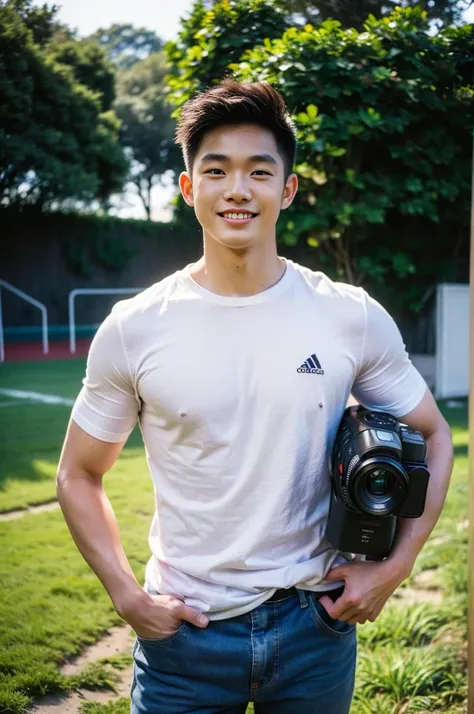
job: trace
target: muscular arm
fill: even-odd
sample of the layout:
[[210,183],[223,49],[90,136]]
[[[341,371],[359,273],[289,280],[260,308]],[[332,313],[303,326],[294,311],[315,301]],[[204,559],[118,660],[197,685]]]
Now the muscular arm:
[[428,538],[438,519],[444,503],[450,480],[453,464],[453,444],[449,426],[440,412],[431,393],[427,390],[426,394],[419,405],[410,413],[399,420],[422,433],[427,443],[428,455],[428,465],[430,476],[424,512],[420,518],[412,519],[398,519],[396,542],[389,559],[395,567],[410,573],[417,557]]
[[104,475],[114,464],[125,442],[113,443],[101,441],[89,435],[71,420],[61,455],[57,477],[57,495],[66,521],[77,546],[86,561],[104,585],[118,613],[143,637],[158,638],[167,637],[175,631],[184,619],[199,627],[205,627],[208,623],[207,617],[185,604],[175,597],[166,595],[152,596],[147,594],[136,580],[122,546],[117,522],[110,502],[103,488],[102,480]]
[[453,450],[449,427],[440,412],[433,397],[419,374],[413,367],[396,324],[384,308],[366,293],[362,293],[365,307],[365,328],[362,333],[362,348],[358,371],[352,386],[353,398],[368,408],[388,412],[422,433],[427,442],[430,477],[424,513],[419,519],[399,519],[394,547],[389,557],[379,562],[363,562],[356,560],[334,568],[326,574],[325,582],[345,580],[345,591],[334,604],[327,595],[319,600],[331,616],[353,623],[375,619],[391,595],[409,575],[417,557],[437,521],[443,505],[449,483],[453,460]]
[[66,436],[57,472],[57,496],[66,521],[76,544],[84,558],[102,582],[120,615],[127,609],[126,600],[134,596],[139,597],[143,592],[132,571],[122,547],[118,526],[112,507],[103,487],[102,480],[105,473],[111,469],[125,443],[110,443],[99,440],[89,435],[71,420]]

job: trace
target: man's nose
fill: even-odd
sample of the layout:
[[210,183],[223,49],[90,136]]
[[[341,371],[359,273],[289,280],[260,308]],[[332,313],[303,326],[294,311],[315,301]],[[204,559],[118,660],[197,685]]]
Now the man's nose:
[[229,177],[230,179],[224,195],[225,200],[231,201],[232,200],[238,203],[251,200],[251,192],[248,183],[241,174],[237,174],[232,177]]

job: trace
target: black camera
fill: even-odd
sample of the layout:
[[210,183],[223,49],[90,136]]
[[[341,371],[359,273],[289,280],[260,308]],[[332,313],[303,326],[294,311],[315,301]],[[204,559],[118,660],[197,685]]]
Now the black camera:
[[326,536],[333,547],[341,551],[366,555],[368,559],[379,560],[389,555],[394,541],[397,517],[414,518],[421,516],[424,508],[429,478],[426,459],[427,450],[425,441],[420,432],[411,429],[388,413],[371,410],[358,406],[346,408],[337,432],[332,455],[332,486],[330,508]]

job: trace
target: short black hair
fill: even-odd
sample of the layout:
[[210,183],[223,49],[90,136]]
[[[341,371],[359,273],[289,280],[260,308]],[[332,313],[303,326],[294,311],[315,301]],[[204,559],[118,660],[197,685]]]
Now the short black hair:
[[283,159],[286,179],[292,172],[296,153],[297,143],[296,128],[290,116],[282,95],[267,82],[242,83],[231,79],[226,79],[216,86],[199,93],[184,104],[176,133],[176,140],[182,147],[184,161],[188,172],[192,172],[194,161],[200,145],[204,137],[208,132],[225,125],[255,124],[269,130],[274,136],[279,152]]

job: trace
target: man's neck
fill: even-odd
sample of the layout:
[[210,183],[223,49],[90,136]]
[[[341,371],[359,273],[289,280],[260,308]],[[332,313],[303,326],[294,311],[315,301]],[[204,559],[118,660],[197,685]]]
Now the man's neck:
[[284,260],[277,255],[275,244],[271,249],[262,248],[245,251],[234,251],[221,247],[217,250],[207,249],[205,244],[204,254],[200,260],[192,266],[190,273],[195,282],[211,292],[220,295],[230,297],[243,297],[255,295],[269,288],[280,280],[285,272],[286,266]]

